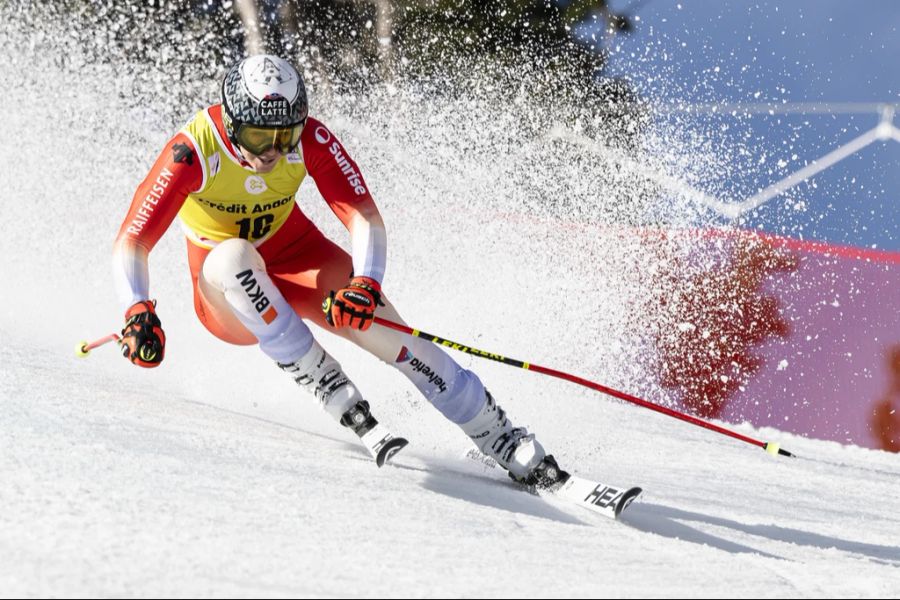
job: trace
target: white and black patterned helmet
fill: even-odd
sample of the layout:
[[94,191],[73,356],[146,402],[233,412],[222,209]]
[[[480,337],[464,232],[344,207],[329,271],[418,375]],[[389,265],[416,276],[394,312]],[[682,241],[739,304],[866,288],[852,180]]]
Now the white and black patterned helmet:
[[293,127],[303,123],[308,114],[308,104],[304,82],[299,72],[287,60],[271,55],[257,55],[243,59],[230,68],[223,81],[223,103],[225,114],[225,124],[230,136],[243,124],[261,127]]

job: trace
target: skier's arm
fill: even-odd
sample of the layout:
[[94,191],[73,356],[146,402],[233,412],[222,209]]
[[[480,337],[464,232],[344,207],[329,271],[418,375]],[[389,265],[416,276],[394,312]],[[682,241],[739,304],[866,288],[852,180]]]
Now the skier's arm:
[[342,144],[329,129],[311,117],[304,128],[301,139],[304,160],[308,172],[315,182],[326,203],[347,228],[350,233],[354,276],[368,278],[380,284],[384,277],[386,262],[386,235],[384,223],[357,165],[347,153]]
[[203,183],[203,172],[199,157],[191,140],[182,133],[177,133],[166,145],[146,177],[136,190],[131,205],[119,231],[114,247],[114,274],[117,294],[124,310],[137,303],[149,299],[148,254],[171,224],[184,202],[188,194],[199,189]]

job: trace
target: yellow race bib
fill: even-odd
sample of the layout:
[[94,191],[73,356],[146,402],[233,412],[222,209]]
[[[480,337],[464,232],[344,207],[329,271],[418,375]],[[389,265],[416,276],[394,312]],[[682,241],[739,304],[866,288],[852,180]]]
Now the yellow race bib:
[[286,154],[269,174],[259,174],[241,165],[238,158],[227,147],[213,121],[213,116],[222,110],[215,105],[199,112],[181,131],[193,141],[199,153],[204,175],[201,189],[189,195],[178,214],[189,238],[202,246],[211,247],[217,243],[230,238],[243,238],[257,245],[271,236],[285,223],[293,207],[295,195],[307,172],[301,156],[296,153]]

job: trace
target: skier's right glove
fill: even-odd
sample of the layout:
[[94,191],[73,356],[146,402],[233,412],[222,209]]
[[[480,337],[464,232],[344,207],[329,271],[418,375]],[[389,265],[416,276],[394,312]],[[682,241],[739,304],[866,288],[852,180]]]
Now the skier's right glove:
[[135,304],[129,308],[125,315],[126,321],[119,344],[123,351],[123,356],[129,359],[132,363],[145,368],[152,368],[158,366],[164,358],[165,336],[160,320],[155,312],[155,301],[143,301]]
[[333,291],[324,299],[322,307],[327,323],[336,328],[349,327],[365,331],[373,324],[376,307],[385,305],[381,298],[381,287],[378,281],[368,277],[359,276],[352,278],[348,286],[337,291]]

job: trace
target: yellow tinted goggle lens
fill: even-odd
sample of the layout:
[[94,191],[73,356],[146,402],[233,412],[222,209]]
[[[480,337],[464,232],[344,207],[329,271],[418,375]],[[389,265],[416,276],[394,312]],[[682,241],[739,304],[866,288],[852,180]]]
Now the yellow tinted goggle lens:
[[298,143],[303,125],[287,128],[265,128],[243,125],[239,129],[236,136],[239,144],[255,154],[260,154],[273,147],[282,152],[291,151]]

